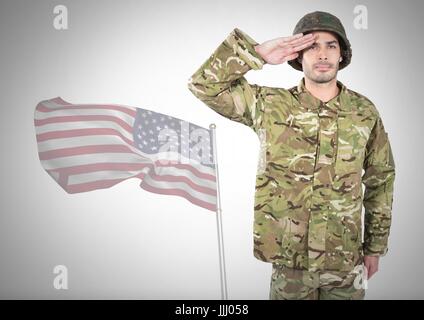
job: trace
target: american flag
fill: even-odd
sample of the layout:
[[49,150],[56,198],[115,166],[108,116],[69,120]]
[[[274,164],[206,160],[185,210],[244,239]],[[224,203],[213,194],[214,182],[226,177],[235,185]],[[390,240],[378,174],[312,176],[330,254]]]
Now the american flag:
[[39,158],[44,169],[67,193],[76,193],[107,188],[127,179],[136,178],[141,180],[140,187],[154,193],[181,196],[196,205],[212,211],[216,211],[216,169],[215,169],[212,131],[189,122],[167,115],[144,109],[121,105],[109,104],[72,104],[57,97],[52,99],[41,101],[36,107],[34,119]]

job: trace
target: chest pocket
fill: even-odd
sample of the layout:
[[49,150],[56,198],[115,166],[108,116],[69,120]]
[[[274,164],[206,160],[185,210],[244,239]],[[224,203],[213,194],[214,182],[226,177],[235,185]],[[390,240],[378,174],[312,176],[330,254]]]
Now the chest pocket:
[[309,174],[305,170],[309,167],[308,164],[313,162],[311,153],[314,151],[314,147],[316,143],[316,115],[303,113],[295,107],[288,108],[273,108],[268,117],[269,121],[269,126],[266,133],[267,149],[267,161],[276,166],[278,166],[285,171],[289,170],[301,174]]
[[362,164],[364,157],[366,145],[370,134],[369,122],[363,119],[361,115],[352,111],[349,112],[345,111],[340,111],[337,119],[338,130],[336,164],[336,168],[342,173],[347,171],[355,170],[353,169],[359,170],[362,168]]

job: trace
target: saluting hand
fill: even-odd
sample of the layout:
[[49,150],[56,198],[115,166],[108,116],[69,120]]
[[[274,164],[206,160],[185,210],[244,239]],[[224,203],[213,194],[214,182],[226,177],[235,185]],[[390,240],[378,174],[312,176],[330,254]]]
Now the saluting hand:
[[261,55],[261,56],[267,63],[275,65],[277,64],[281,64],[287,61],[292,60],[298,57],[299,53],[298,52],[312,45],[318,36],[311,34],[304,35],[301,33],[295,35],[287,37],[279,37],[265,42],[261,44],[254,47],[256,52]]

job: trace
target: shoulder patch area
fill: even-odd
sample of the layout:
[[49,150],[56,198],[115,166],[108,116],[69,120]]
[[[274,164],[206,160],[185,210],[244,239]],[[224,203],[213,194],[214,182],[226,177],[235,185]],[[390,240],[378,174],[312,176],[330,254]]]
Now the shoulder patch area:
[[374,104],[370,99],[363,95],[357,92],[350,89],[348,89],[348,92],[350,96],[352,104],[353,105],[359,110],[369,112],[375,116],[378,117],[380,116],[378,110]]
[[292,94],[298,93],[297,92],[297,86],[294,86],[288,89],[288,91]]

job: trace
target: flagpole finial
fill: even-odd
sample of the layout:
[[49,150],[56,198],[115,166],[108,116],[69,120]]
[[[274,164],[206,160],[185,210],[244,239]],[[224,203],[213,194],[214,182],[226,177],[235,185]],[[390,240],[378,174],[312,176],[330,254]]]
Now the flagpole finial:
[[215,129],[216,127],[217,126],[213,123],[209,125],[210,130],[211,129]]

